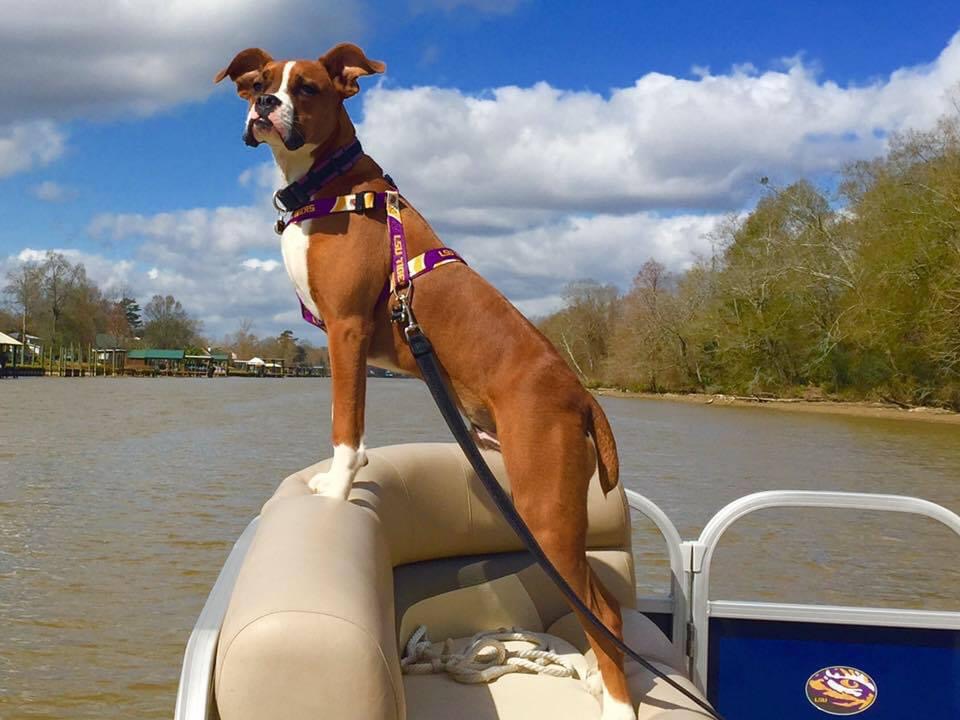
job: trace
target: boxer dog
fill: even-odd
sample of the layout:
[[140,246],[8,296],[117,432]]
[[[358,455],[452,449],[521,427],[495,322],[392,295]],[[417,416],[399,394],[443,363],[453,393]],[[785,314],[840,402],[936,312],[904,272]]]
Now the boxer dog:
[[[588,484],[596,466],[604,494],[618,483],[618,459],[614,437],[599,403],[587,392],[550,342],[499,292],[464,263],[450,263],[418,278],[412,303],[419,323],[429,336],[461,408],[479,441],[502,452],[516,507],[552,562],[582,599],[611,630],[622,636],[620,607],[589,567],[585,553]],[[359,213],[333,214],[284,227],[281,240],[284,264],[306,309],[326,323],[332,372],[332,466],[309,481],[309,487],[319,494],[346,499],[356,472],[365,464],[364,415],[367,363],[417,376],[418,370],[400,329],[391,320],[391,302],[383,302],[383,289],[391,271],[391,253],[382,209]],[[277,61],[258,47],[241,51],[215,78],[216,83],[228,76],[249,105],[242,134],[247,145],[268,144],[288,184],[354,142],[356,132],[343,103],[359,91],[358,78],[386,71],[384,63],[369,59],[358,46],[341,43],[316,60]],[[582,620],[598,659],[604,688],[603,720],[635,720],[620,652]],[[349,169],[312,194],[316,197],[330,197],[366,191],[382,192],[393,187],[373,158],[363,154]],[[403,222],[411,256],[443,245],[422,216],[403,198]]]

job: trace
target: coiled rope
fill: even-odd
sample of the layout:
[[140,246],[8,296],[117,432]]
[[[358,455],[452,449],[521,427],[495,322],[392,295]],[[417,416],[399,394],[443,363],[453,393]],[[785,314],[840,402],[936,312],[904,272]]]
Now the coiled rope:
[[[426,625],[420,625],[407,642],[404,656],[401,660],[401,669],[403,674],[431,674],[444,672],[460,683],[489,683],[506,674],[513,673],[545,674],[555,677],[575,677],[582,680],[578,671],[571,663],[555,652],[546,639],[536,633],[515,628],[508,630],[504,628],[494,631],[481,632],[474,635],[462,653],[453,653],[453,641],[449,638],[438,648],[428,639]],[[509,649],[504,642],[521,641],[534,646],[528,649]]]

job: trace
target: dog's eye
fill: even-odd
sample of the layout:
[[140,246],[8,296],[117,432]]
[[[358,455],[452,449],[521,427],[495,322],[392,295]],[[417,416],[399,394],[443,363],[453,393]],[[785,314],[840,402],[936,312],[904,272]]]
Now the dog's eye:
[[263,86],[262,82],[258,81],[257,81],[253,83],[252,87],[253,91],[258,93],[262,92],[263,88]]
[[299,94],[310,96],[316,95],[318,93],[318,89],[314,86],[306,84],[304,84],[299,87]]

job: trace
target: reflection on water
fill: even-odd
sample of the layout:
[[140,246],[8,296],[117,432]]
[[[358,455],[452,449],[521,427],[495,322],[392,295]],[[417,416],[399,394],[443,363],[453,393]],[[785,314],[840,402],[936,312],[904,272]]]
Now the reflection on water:
[[[0,382],[0,718],[170,718],[184,642],[231,544],[284,476],[328,454],[330,388],[327,380],[97,379],[28,379]],[[603,398],[620,446],[624,483],[656,501],[676,523],[683,537],[691,539],[722,505],[746,493],[771,488],[832,489],[914,494],[960,511],[960,432],[955,426]],[[769,511],[745,519],[723,538],[714,566],[714,598],[786,600],[957,609],[960,592],[955,541],[934,523],[902,517],[806,510]],[[446,439],[447,432],[420,382],[371,379],[367,420],[369,444]],[[663,549],[644,523],[636,521],[638,584],[642,592],[663,592],[667,582]]]

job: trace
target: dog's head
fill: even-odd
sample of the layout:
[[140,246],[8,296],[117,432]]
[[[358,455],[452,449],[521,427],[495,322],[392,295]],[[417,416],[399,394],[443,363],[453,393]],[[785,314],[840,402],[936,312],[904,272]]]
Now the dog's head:
[[368,59],[362,50],[354,44],[344,43],[333,48],[317,60],[276,61],[262,49],[252,48],[241,51],[213,80],[218,83],[228,76],[236,83],[238,94],[250,103],[245,122],[243,138],[248,145],[255,146],[263,142],[292,152],[306,144],[321,145],[336,131],[340,107],[343,100],[359,92],[358,77],[385,72],[385,63]]

